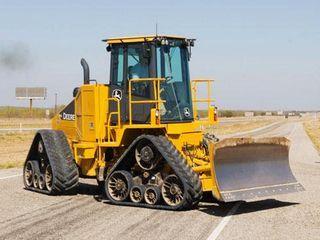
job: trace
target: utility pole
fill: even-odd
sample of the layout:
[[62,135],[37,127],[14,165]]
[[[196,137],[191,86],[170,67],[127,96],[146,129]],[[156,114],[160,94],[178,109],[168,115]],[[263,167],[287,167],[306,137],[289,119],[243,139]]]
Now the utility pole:
[[55,93],[55,110],[54,111],[56,115],[57,113],[57,93]]
[[33,114],[32,113],[32,106],[33,100],[31,97],[29,100],[29,110],[30,116],[31,118]]

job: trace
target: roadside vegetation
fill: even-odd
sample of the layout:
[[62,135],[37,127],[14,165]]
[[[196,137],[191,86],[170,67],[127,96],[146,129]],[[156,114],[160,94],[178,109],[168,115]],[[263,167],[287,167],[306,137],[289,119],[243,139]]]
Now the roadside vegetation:
[[[28,152],[34,136],[35,131],[19,131],[9,132],[0,131],[0,168],[7,168],[22,167]],[[51,128],[50,119],[45,117],[45,109],[34,109],[33,116],[31,119],[28,108],[8,107],[0,107],[0,130],[6,128],[42,128]],[[279,120],[277,117],[264,117],[246,118],[242,117],[241,111],[233,111],[227,112],[220,111],[220,116],[224,116],[224,118],[220,118],[221,122],[214,129],[214,133],[218,135],[227,134],[231,134],[237,132],[247,131],[264,126]]]
[[243,132],[252,130],[258,128],[263,127],[278,121],[281,119],[277,118],[270,118],[268,119],[261,119],[244,121],[232,123],[220,122],[213,130],[214,134],[218,136],[236,133],[239,132]]
[[22,167],[32,141],[34,136],[34,132],[23,132],[21,133],[4,133],[0,134],[0,169],[5,168]]
[[0,168],[7,168],[22,167],[35,133],[35,131],[17,131],[11,132],[1,131],[1,129],[9,129],[32,128],[50,128],[50,117],[52,117],[55,109],[49,109],[50,113],[49,116],[46,116],[46,109],[42,108],[33,108],[32,118],[30,114],[29,108],[21,107],[2,106],[0,109]]
[[[28,107],[24,107],[6,106],[0,106],[0,118],[31,118],[29,117],[36,118],[52,118],[54,115],[55,108],[32,108],[32,113],[30,113],[30,111]],[[65,106],[61,105],[57,107],[57,109],[61,109]],[[46,110],[49,110],[49,116],[46,115]]]
[[[31,116],[31,114],[29,108],[23,107],[18,107],[6,106],[2,106],[4,107],[0,107],[0,118],[30,118]],[[46,109],[44,108],[33,108],[32,111],[32,117],[37,118],[45,118],[46,116]],[[53,112],[53,109],[49,109],[50,112]]]
[[[225,110],[219,109],[218,112],[218,116],[221,117],[231,118],[232,117],[244,117],[246,111],[238,110]],[[266,112],[264,111],[252,111],[254,114],[254,116],[265,116]],[[207,115],[207,110],[198,110],[200,117],[206,117]],[[272,116],[275,116],[276,114],[276,112],[272,112]]]
[[44,118],[0,118],[0,130],[3,129],[22,128],[49,128],[50,126],[50,119]]
[[304,126],[305,130],[312,141],[319,152],[320,152],[320,120],[309,120],[304,122]]

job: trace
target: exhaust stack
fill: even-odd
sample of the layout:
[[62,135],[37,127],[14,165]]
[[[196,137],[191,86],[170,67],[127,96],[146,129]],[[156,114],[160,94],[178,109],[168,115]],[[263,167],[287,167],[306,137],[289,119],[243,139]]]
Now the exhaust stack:
[[85,59],[83,57],[81,60],[81,65],[83,69],[84,79],[84,84],[89,84],[90,82],[90,73],[89,66]]

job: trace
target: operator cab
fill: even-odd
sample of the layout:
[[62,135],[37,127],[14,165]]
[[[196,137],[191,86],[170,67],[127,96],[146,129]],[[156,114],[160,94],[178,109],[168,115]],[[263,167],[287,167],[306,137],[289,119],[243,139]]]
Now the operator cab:
[[[190,49],[195,40],[178,37],[168,36],[148,36],[146,37],[138,37],[114,38],[105,40],[108,44],[107,50],[111,52],[110,77],[110,90],[113,97],[120,97],[122,117],[122,121],[127,121],[128,114],[128,87],[130,79],[147,78],[164,78],[160,85],[160,98],[165,101],[160,108],[161,122],[184,122],[193,120],[192,103],[188,62],[190,58]],[[153,83],[149,82],[132,82],[132,96],[136,99],[154,99]],[[150,109],[154,106],[151,104],[137,104],[133,110],[133,122],[148,122],[150,117]]]

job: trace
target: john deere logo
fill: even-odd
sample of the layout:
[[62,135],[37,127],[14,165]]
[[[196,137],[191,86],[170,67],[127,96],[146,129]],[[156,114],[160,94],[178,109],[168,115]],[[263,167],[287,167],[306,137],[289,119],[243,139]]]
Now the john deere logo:
[[184,113],[185,117],[189,118],[190,116],[190,111],[188,107],[185,107],[184,109]]
[[112,93],[112,97],[115,98],[119,99],[120,101],[122,98],[122,91],[119,89],[114,89]]
[[71,114],[63,112],[59,114],[60,118],[60,119],[70,121],[74,121],[75,119],[75,114]]

